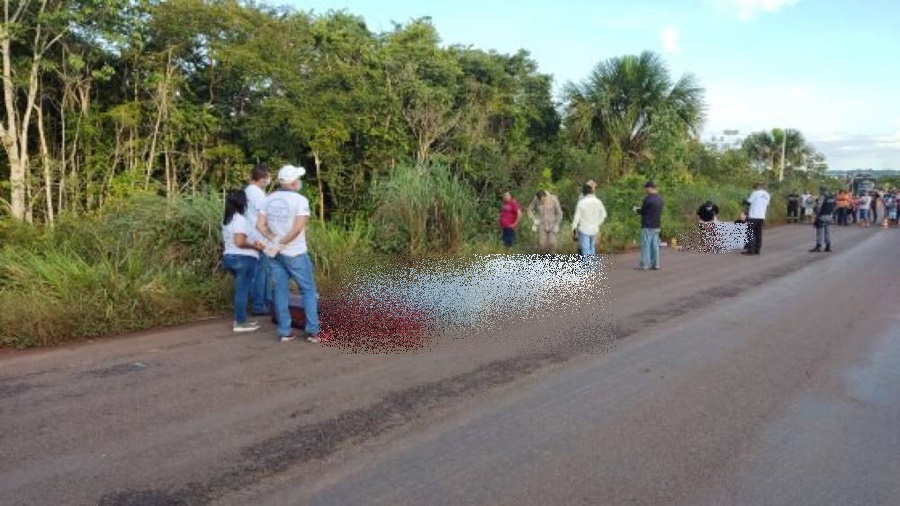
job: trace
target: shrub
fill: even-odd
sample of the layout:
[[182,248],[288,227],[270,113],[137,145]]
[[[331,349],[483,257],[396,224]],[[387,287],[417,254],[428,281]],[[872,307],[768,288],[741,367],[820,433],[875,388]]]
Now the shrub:
[[217,269],[219,252],[218,216],[213,215],[215,199],[172,201],[148,197],[110,208],[108,213],[93,217],[61,217],[56,228],[38,230],[25,234],[14,232],[15,226],[7,226],[0,254],[0,323],[0,344],[19,348],[95,337],[178,322],[218,312],[229,304],[229,279]]
[[417,167],[402,166],[391,171],[387,178],[373,185],[374,199],[376,208],[373,219],[378,235],[378,247],[385,251],[417,256],[432,252],[457,252],[472,233],[471,223],[477,222],[476,198],[474,192],[443,166]]

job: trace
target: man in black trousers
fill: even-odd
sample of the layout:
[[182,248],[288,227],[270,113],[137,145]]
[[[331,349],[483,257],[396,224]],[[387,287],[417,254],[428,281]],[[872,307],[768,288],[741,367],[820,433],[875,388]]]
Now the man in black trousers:
[[770,201],[770,195],[764,188],[764,183],[760,182],[755,185],[755,189],[744,203],[749,206],[747,223],[752,236],[747,251],[741,253],[747,255],[760,255],[762,244],[762,233],[768,205]]
[[797,191],[793,190],[788,196],[787,205],[788,223],[799,223],[800,219],[800,208],[801,198]]

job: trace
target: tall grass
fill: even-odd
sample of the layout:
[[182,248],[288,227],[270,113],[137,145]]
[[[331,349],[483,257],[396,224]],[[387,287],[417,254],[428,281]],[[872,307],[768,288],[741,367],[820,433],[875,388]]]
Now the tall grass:
[[[170,199],[144,196],[112,204],[98,216],[62,216],[54,229],[42,229],[7,221],[0,223],[0,336],[0,346],[21,348],[47,345],[190,321],[202,316],[226,314],[231,311],[232,279],[220,268],[222,203],[220,195]],[[308,234],[318,278],[327,280],[356,254],[364,254],[371,250],[371,228],[362,220],[347,229],[312,222]]]
[[218,263],[218,206],[214,199],[172,200],[143,197],[110,208],[108,212],[94,217],[61,217],[55,229],[36,230],[9,223],[5,224],[0,258],[0,345],[21,348],[95,337],[178,322],[221,311],[229,297],[228,280],[216,267]]
[[[190,198],[170,199],[142,195],[109,204],[101,213],[88,216],[60,216],[54,229],[24,225],[5,218],[0,224],[0,346],[20,348],[53,344],[189,321],[202,316],[229,314],[233,281],[221,268],[220,224],[223,207],[221,194]],[[400,167],[373,188],[376,207],[369,220],[364,217],[345,225],[311,221],[307,234],[316,274],[322,291],[339,288],[356,266],[398,254],[408,257],[442,254],[504,253],[497,220],[501,201],[479,201],[472,190],[441,166],[427,168]],[[695,210],[708,199],[718,203],[723,221],[735,219],[751,189],[697,182],[669,186],[662,180],[659,189],[666,203],[663,219],[663,239],[677,237],[696,223]],[[643,178],[629,177],[598,191],[610,216],[600,231],[598,250],[609,254],[636,247],[641,220],[631,209],[644,198]],[[566,215],[559,238],[559,253],[574,253],[570,222],[577,197],[576,185],[560,183],[557,190]],[[513,253],[530,253],[536,250],[536,238],[526,217],[521,223]],[[785,196],[789,190],[788,185],[774,190],[768,221],[776,223],[785,219]],[[524,207],[530,202],[532,191],[514,192]]]
[[335,288],[359,263],[371,260],[374,231],[373,226],[367,220],[357,219],[344,226],[314,220],[308,225],[307,238],[313,263],[315,268],[320,290],[328,291]]
[[373,220],[378,237],[377,247],[383,251],[403,253],[413,257],[433,252],[457,252],[473,232],[471,224],[477,221],[476,198],[474,192],[445,167],[437,165],[428,167],[401,166],[391,171],[388,177],[373,186],[375,209]]

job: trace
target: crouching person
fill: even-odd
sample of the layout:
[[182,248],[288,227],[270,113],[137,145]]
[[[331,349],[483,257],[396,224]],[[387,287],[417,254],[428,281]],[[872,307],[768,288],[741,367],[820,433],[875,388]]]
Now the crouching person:
[[700,252],[719,252],[719,240],[717,232],[719,207],[711,201],[708,201],[699,207],[696,214],[699,220],[700,240]]

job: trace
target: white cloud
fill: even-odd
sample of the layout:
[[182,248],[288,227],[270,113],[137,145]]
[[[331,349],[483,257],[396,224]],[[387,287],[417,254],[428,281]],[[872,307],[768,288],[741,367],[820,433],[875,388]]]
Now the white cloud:
[[742,20],[753,20],[761,14],[777,12],[798,2],[800,0],[708,0],[718,7],[726,9],[736,14]]
[[827,162],[830,168],[841,170],[864,169],[900,169],[900,142],[889,146],[878,140],[882,137],[867,135],[846,135],[841,139],[833,139],[825,140],[818,138],[808,139],[816,148],[826,155]]
[[880,136],[875,138],[876,144],[878,147],[891,148],[895,148],[900,149],[900,130],[891,135],[885,136]]
[[675,28],[670,27],[661,31],[660,36],[661,42],[665,53],[674,54],[679,51],[679,31]]
[[[810,82],[769,81],[764,84],[733,79],[705,82],[709,116],[704,135],[719,135],[725,129],[737,129],[744,135],[756,131],[777,128],[791,128],[800,130],[811,144],[826,155],[830,167],[837,169],[870,168],[900,168],[900,104],[887,101],[878,95],[866,95],[839,87]],[[880,121],[873,121],[872,112],[874,104],[881,104]]]

